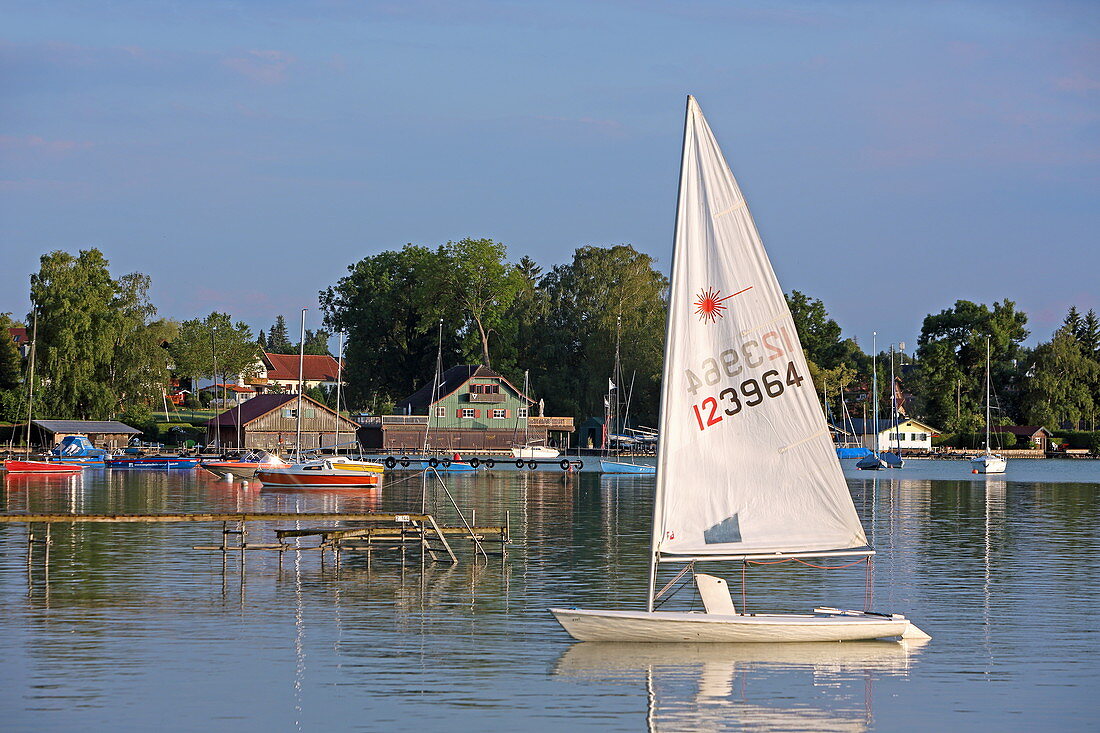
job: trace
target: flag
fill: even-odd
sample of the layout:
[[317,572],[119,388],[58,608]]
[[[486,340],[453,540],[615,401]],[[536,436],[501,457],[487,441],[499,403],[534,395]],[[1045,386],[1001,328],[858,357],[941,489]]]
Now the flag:
[[609,378],[608,383],[608,391],[615,390],[616,386],[614,382]]

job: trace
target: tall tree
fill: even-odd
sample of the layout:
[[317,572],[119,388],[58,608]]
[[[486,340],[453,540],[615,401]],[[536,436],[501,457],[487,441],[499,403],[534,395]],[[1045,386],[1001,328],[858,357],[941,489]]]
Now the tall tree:
[[1016,310],[1013,302],[1006,299],[990,307],[963,300],[957,301],[953,307],[925,318],[918,344],[914,391],[918,399],[917,412],[940,429],[969,430],[980,424],[984,401],[984,380],[987,336],[990,340],[993,385],[1000,393],[1003,405],[1010,414],[1016,414],[1015,400],[1020,376],[1017,361],[1022,353],[1021,343],[1028,335],[1026,314]]
[[76,256],[59,250],[41,256],[39,271],[31,276],[31,301],[38,318],[38,345],[36,351],[37,378],[43,386],[40,394],[38,415],[47,414],[65,418],[102,419],[109,418],[118,401],[112,387],[109,370],[117,345],[117,320],[114,308],[117,284],[110,276],[107,259],[95,248],[81,252]]
[[539,284],[546,301],[536,330],[539,335],[538,361],[532,374],[533,382],[555,412],[579,418],[601,413],[608,378],[612,375],[615,344],[619,341],[624,384],[619,389],[629,390],[629,379],[634,378],[631,416],[640,424],[654,425],[658,411],[668,280],[654,268],[653,259],[625,244],[606,248],[587,246],[576,249],[571,263],[555,267]]
[[1065,423],[1076,426],[1081,420],[1094,420],[1098,409],[1090,387],[1100,379],[1100,365],[1086,354],[1080,342],[1074,336],[1068,324],[1056,332],[1051,341],[1038,347],[1034,354],[1034,362],[1025,384],[1023,399],[1025,421],[1029,424],[1058,428]]
[[[316,331],[306,329],[304,345],[304,353],[312,355],[330,355],[328,343],[331,333],[320,329]],[[293,353],[298,353],[299,349],[295,345]]]
[[284,316],[277,315],[274,325],[268,330],[266,345],[266,350],[271,353],[284,354],[297,353],[297,349],[293,345],[289,338],[288,330]]
[[490,367],[490,335],[501,326],[516,295],[523,286],[523,277],[514,266],[507,262],[505,245],[486,239],[465,238],[457,242],[449,242],[438,249],[439,265],[432,274],[438,295],[449,299],[460,307],[465,323],[465,331],[480,344],[480,362]]
[[345,376],[348,382],[347,400],[350,406],[381,410],[415,391],[434,373],[437,345],[437,330],[440,320],[444,320],[443,347],[444,365],[460,363],[465,357],[455,326],[461,320],[452,301],[436,289],[434,272],[442,266],[437,253],[425,247],[409,244],[398,251],[386,251],[367,257],[348,267],[348,273],[336,285],[319,293],[327,329],[347,332]]
[[193,319],[179,323],[178,335],[169,347],[176,373],[182,376],[210,378],[218,381],[227,376],[239,376],[246,379],[254,376],[258,370],[259,346],[253,339],[250,327],[242,321],[234,323],[228,313],[213,312],[203,320]]
[[19,388],[22,383],[22,358],[17,347],[12,338],[9,329],[14,328],[15,324],[10,313],[0,313],[0,390],[13,390]]

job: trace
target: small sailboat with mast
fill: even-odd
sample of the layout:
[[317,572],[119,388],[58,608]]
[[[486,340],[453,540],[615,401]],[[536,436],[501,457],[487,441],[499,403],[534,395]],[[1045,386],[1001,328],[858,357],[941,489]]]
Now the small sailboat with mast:
[[990,341],[987,335],[987,357],[985,381],[986,412],[985,419],[985,449],[982,455],[974,457],[971,461],[973,471],[982,474],[997,474],[1006,472],[1007,460],[1002,456],[993,453],[991,449],[991,397],[990,354]]
[[[872,553],[839,465],[788,306],[740,190],[696,101],[688,96],[679,190],[662,386],[659,450],[646,610],[551,608],[552,613],[569,634],[581,641],[714,642],[833,641],[886,638],[929,638],[901,614],[819,608],[803,614],[748,614],[737,611],[724,579],[694,572],[695,563],[707,561],[774,562],[843,557],[868,558]],[[656,610],[658,569],[662,563],[686,563],[678,578],[692,572],[706,613]]]

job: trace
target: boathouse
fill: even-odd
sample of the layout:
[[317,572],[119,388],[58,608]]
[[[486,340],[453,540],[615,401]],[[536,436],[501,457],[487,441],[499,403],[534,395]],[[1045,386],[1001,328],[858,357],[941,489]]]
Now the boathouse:
[[117,421],[53,420],[32,420],[32,441],[50,449],[68,436],[84,436],[97,448],[112,449],[125,448],[133,437],[141,435],[143,431]]
[[892,451],[900,446],[901,450],[930,452],[932,448],[932,437],[937,431],[929,425],[911,418],[898,420],[897,427],[892,419],[880,419],[876,427],[873,420],[851,419],[850,424],[854,432],[859,438],[862,446],[875,451]]
[[[226,448],[262,449],[277,453],[290,453],[296,448],[298,394],[260,394],[218,415],[206,423],[208,444]],[[345,444],[354,440],[359,424],[337,413],[330,408],[306,396],[302,396],[301,434],[302,450],[330,450],[337,442],[337,427],[339,427],[339,443]]]
[[[1053,435],[1051,431],[1042,426],[991,426],[991,432],[1000,434],[1000,440],[1004,448],[1010,449],[1014,447],[1036,449],[1046,452],[1049,448]],[[1026,442],[1027,445],[1019,445],[1020,442]],[[990,441],[996,444],[997,439]],[[1008,435],[1016,436],[1010,439]]]
[[431,381],[397,404],[394,415],[360,417],[360,439],[365,449],[396,453],[418,453],[427,445],[429,451],[461,452],[466,451],[510,451],[513,445],[528,442],[562,448],[568,446],[574,426],[572,417],[548,417],[543,414],[542,403],[526,395],[500,374],[482,365],[463,365],[450,368],[443,373],[440,386],[433,392]]

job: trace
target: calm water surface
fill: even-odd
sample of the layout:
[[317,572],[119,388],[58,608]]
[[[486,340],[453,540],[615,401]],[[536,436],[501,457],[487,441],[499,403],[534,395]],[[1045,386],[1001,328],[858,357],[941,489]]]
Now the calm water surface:
[[[468,546],[459,547],[461,564],[422,568],[412,555],[404,567],[396,555],[346,559],[339,571],[313,553],[288,554],[280,571],[275,553],[250,553],[243,576],[235,558],[224,569],[220,554],[190,549],[220,541],[219,525],[54,525],[48,583],[39,554],[28,573],[25,526],[0,524],[0,647],[7,669],[0,699],[5,730],[119,729],[124,730],[316,730],[325,727],[366,730],[760,730],[1095,730],[1100,724],[1100,569],[1100,461],[1014,461],[1004,477],[972,477],[965,462],[912,462],[903,470],[871,474],[846,470],[853,499],[879,553],[873,567],[873,608],[906,613],[934,637],[928,644],[866,643],[795,645],[601,645],[572,643],[545,610],[549,605],[634,606],[644,599],[653,478],[515,472],[446,478],[457,501],[483,524],[503,523],[507,511],[516,543],[505,562],[474,563]],[[5,512],[350,511],[418,511],[422,479],[394,473],[380,492],[274,493],[225,483],[203,472],[89,471],[79,478],[7,477],[0,495]],[[819,604],[864,607],[866,569],[823,571],[786,565],[747,570],[744,591],[747,610],[804,610]],[[427,497],[442,521],[457,521],[440,491]],[[727,576],[740,606],[741,568],[714,566]],[[255,527],[249,540],[271,540],[271,527]]]

